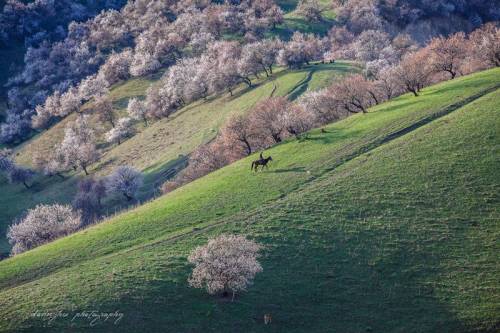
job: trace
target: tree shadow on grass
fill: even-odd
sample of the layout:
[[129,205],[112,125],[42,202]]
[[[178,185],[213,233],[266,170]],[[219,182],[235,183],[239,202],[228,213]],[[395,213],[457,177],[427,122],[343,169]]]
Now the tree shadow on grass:
[[324,130],[324,132],[316,132],[310,133],[306,136],[301,138],[300,141],[311,141],[323,144],[331,144],[337,141],[343,141],[350,138],[355,138],[358,134],[363,132],[360,130],[357,131],[341,129],[333,128],[329,128]]
[[[233,302],[220,301],[218,297],[207,295],[205,291],[189,288],[187,280],[191,270],[183,257],[171,258],[163,264],[165,270],[156,272],[158,278],[148,281],[136,281],[141,284],[117,302],[97,305],[101,312],[111,312],[117,309],[124,313],[124,319],[117,326],[106,323],[95,329],[110,332],[134,332],[138,330],[156,331],[167,327],[177,332],[254,332],[264,330],[278,332],[465,332],[465,327],[450,311],[433,296],[433,289],[421,282],[434,273],[432,269],[415,271],[414,267],[425,265],[435,267],[441,258],[428,252],[417,250],[416,243],[406,242],[411,235],[399,235],[403,241],[399,244],[390,243],[387,233],[367,230],[344,230],[335,227],[325,230],[324,226],[295,221],[284,214],[279,225],[268,220],[250,227],[241,225],[224,227],[216,232],[247,233],[258,232],[258,242],[266,244],[265,257],[261,260],[264,271],[258,275],[248,292],[240,294]],[[154,254],[169,253],[168,246],[160,245],[144,255],[146,265],[158,265]],[[272,324],[266,327],[262,316],[269,312],[273,318]],[[385,240],[390,244],[391,250],[379,248]],[[287,224],[286,237],[282,237],[278,231],[282,229]],[[350,221],[356,227],[362,221]],[[138,269],[132,264],[129,269]],[[192,244],[192,238],[186,244]]]
[[305,168],[303,167],[295,167],[293,168],[287,168],[272,170],[269,171],[272,173],[301,173],[306,172]]

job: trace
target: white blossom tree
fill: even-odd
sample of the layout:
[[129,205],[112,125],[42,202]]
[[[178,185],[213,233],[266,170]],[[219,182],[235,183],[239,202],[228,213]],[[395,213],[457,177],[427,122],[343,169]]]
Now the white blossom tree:
[[117,122],[116,126],[110,129],[106,134],[106,141],[110,143],[115,143],[120,144],[125,139],[133,135],[134,129],[132,125],[132,119],[128,117],[123,117],[125,118],[120,118]]
[[108,58],[104,64],[99,68],[99,73],[110,85],[115,83],[119,81],[127,79],[130,75],[130,68],[133,57],[132,50],[126,49],[119,53],[112,53]]
[[65,130],[65,135],[63,140],[56,150],[56,154],[62,157],[64,168],[72,168],[76,171],[79,167],[88,175],[88,166],[97,161],[99,156],[95,141],[95,134],[89,124],[88,115],[80,115],[75,122],[70,124]]
[[233,300],[236,293],[241,291],[245,291],[252,282],[256,274],[262,271],[262,267],[257,260],[261,246],[253,241],[249,240],[242,236],[230,235],[222,235],[214,239],[210,239],[206,245],[198,247],[188,256],[188,261],[195,266],[188,283],[193,287],[206,289],[209,294],[213,294],[222,293],[224,297],[231,293]]
[[284,45],[283,49],[280,50],[278,58],[278,62],[282,65],[287,66],[290,68],[300,68],[304,63],[309,64],[310,61],[317,59],[321,59],[326,49],[325,41],[312,34],[304,34],[296,31],[289,42]]
[[489,23],[476,30],[470,35],[470,39],[474,48],[473,48],[472,52],[475,57],[483,61],[487,66],[500,67],[500,28],[494,23]]
[[34,208],[29,210],[24,218],[10,226],[7,233],[7,237],[13,246],[11,251],[13,255],[18,254],[51,241],[57,238],[67,235],[76,231],[81,227],[81,220],[79,214],[73,211],[70,206],[56,204],[54,205],[39,205]]
[[145,126],[148,126],[147,111],[147,109],[144,102],[141,101],[136,98],[131,98],[128,102],[127,111],[130,117],[136,120],[139,120],[144,122]]
[[114,170],[112,174],[107,177],[106,183],[107,191],[111,194],[120,194],[124,196],[128,202],[134,199],[139,189],[142,185],[143,181],[143,176],[140,172],[133,168],[129,166],[121,166]]

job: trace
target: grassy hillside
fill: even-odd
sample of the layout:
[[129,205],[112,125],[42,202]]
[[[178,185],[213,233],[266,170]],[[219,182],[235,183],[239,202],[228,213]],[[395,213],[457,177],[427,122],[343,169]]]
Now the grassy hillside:
[[[318,89],[327,85],[339,76],[357,69],[346,62],[340,62],[336,64],[312,65],[300,70],[288,71],[277,69],[273,78],[260,80],[251,89],[240,87],[232,97],[226,94],[191,104],[167,119],[163,119],[146,128],[140,123],[137,128],[138,134],[118,146],[108,146],[103,139],[103,133],[110,128],[106,126],[96,126],[101,139],[101,147],[104,153],[101,161],[92,167],[92,173],[101,176],[109,174],[111,170],[120,165],[130,165],[145,172],[146,179],[140,194],[140,201],[146,200],[157,193],[158,186],[172,175],[171,170],[183,165],[188,154],[201,144],[207,142],[215,136],[219,128],[230,115],[245,112],[259,101],[270,96],[274,90],[274,95],[287,95],[292,99],[311,89]],[[0,179],[0,253],[8,251],[9,247],[5,238],[6,228],[15,217],[38,203],[70,202],[74,194],[76,182],[84,175],[79,173],[62,182],[57,176],[51,179],[39,177],[36,181],[33,189],[28,191],[21,185],[8,185],[4,179]],[[65,126],[77,116],[71,115],[56,125],[18,147],[15,152],[17,162],[24,165],[30,165],[34,152],[39,151],[49,154],[53,147],[62,140]],[[117,115],[124,114],[129,99],[136,96],[143,97],[149,85],[157,81],[161,72],[151,77],[133,79],[113,87],[110,94],[115,106]],[[111,200],[106,204],[109,213],[119,208],[120,200]],[[84,106],[90,112],[91,104]]]
[[296,12],[296,7],[299,1],[297,0],[279,0],[275,2],[282,8],[285,13],[284,18],[284,23],[272,31],[271,32],[272,35],[276,35],[283,39],[289,39],[294,32],[297,31],[305,33],[312,33],[322,35],[326,35],[334,23],[335,13],[330,8],[332,1],[328,0],[320,0],[318,1],[325,10],[322,14],[323,20],[319,22],[309,22],[303,17]]
[[[92,331],[112,332],[159,331],[246,331],[427,332],[464,332],[480,329],[493,331],[498,325],[498,252],[500,188],[500,116],[498,109],[500,68],[426,88],[419,98],[406,95],[372,109],[365,115],[357,115],[327,127],[325,133],[315,129],[304,141],[291,140],[269,150],[275,161],[269,171],[253,175],[249,169],[251,157],[224,168],[143,206],[96,226],[0,263],[0,327],[4,330],[50,331],[71,325],[71,319],[60,318],[48,323],[29,315],[34,312],[121,311],[125,317],[117,324],[99,321]],[[263,271],[249,290],[231,303],[187,287],[188,266],[185,258],[193,247],[222,232],[242,233],[266,245],[262,261]],[[90,327],[89,320],[74,319],[72,331],[82,331]],[[273,314],[273,323],[264,328],[262,317],[265,312]]]

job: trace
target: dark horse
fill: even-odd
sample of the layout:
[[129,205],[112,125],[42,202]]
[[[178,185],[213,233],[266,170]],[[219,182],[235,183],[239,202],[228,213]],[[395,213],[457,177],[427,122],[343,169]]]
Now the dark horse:
[[264,167],[268,168],[268,163],[273,160],[271,156],[270,156],[266,158],[263,157],[262,153],[260,153],[260,159],[258,160],[253,161],[251,166],[251,170],[255,170],[256,173],[258,170],[258,166],[262,166],[261,170],[265,169],[264,168]]

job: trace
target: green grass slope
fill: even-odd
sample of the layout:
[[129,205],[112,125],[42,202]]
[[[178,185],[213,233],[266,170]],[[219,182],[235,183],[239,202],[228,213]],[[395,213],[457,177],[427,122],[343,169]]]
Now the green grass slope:
[[[0,263],[0,326],[2,330],[51,331],[71,327],[71,331],[134,332],[141,330],[182,332],[229,331],[253,332],[266,330],[284,332],[324,331],[345,332],[451,332],[494,331],[499,325],[498,261],[500,166],[499,68],[426,88],[418,98],[407,95],[371,109],[368,114],[354,116],[326,127],[326,133],[316,130],[302,141],[291,140],[269,150],[275,160],[270,170],[256,174],[249,172],[250,157],[211,174],[156,200],[101,224]],[[249,290],[230,303],[188,287],[186,280],[190,271],[185,258],[189,252],[212,236],[227,232],[244,234],[266,245],[262,261],[263,271]],[[118,324],[97,319],[92,328],[89,320],[78,318],[72,321],[74,313],[93,310],[103,312],[120,311],[125,316]],[[69,318],[57,318],[49,323],[31,314],[47,312],[68,313]],[[265,313],[272,313],[274,323],[265,327],[262,318]]]
[[[251,89],[240,87],[231,98],[228,93],[191,104],[167,119],[163,119],[146,128],[139,124],[135,136],[119,145],[108,146],[103,139],[103,133],[110,128],[98,125],[101,144],[104,153],[101,160],[91,168],[93,174],[100,176],[108,175],[118,165],[130,165],[144,172],[146,177],[139,196],[141,201],[148,199],[157,194],[158,186],[172,175],[171,170],[183,165],[188,154],[201,144],[211,140],[216,134],[219,128],[230,115],[245,112],[259,101],[270,96],[274,92],[275,96],[288,95],[292,100],[308,90],[315,90],[326,86],[338,77],[357,69],[347,62],[339,62],[335,64],[321,64],[308,66],[302,69],[293,71],[278,69],[272,78],[259,80]],[[36,179],[33,189],[28,191],[21,185],[9,185],[0,175],[0,254],[8,252],[9,248],[5,235],[7,227],[16,216],[39,203],[70,202],[76,189],[76,183],[84,174],[78,173],[63,181],[57,177],[50,179],[43,177]],[[34,151],[40,151],[49,155],[55,145],[62,140],[65,126],[77,116],[72,115],[15,149],[17,163],[30,166]],[[143,97],[149,85],[157,81],[161,73],[149,77],[133,79],[115,86],[111,90],[110,95],[116,109],[117,116],[124,115],[129,99],[136,96]],[[119,208],[120,200],[110,200],[107,204],[108,211],[112,212]],[[84,107],[90,110],[91,104]]]
[[283,9],[285,14],[283,24],[279,25],[268,34],[279,37],[282,39],[287,40],[297,31],[304,33],[314,33],[322,36],[326,35],[335,22],[335,14],[331,7],[332,1],[328,0],[322,0],[318,1],[324,10],[322,14],[323,20],[316,22],[309,22],[295,10],[299,1],[295,0],[280,0],[275,2]]

